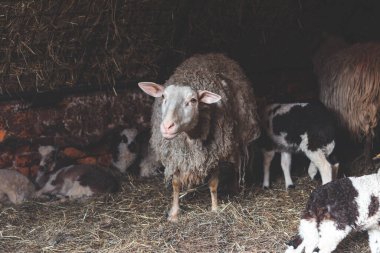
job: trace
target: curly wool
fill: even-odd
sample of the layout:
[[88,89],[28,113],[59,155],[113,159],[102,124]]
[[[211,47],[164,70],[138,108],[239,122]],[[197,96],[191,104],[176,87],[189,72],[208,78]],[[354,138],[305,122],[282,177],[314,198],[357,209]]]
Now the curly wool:
[[357,44],[342,50],[330,57],[326,62],[319,75],[320,83],[320,99],[325,105],[336,113],[342,125],[346,127],[355,139],[360,141],[367,137],[373,137],[375,128],[378,122],[378,113],[380,105],[380,44],[376,43],[368,43],[364,44]]
[[220,103],[212,105],[200,104],[200,115],[196,128],[199,133],[199,137],[190,140],[186,133],[182,133],[172,140],[167,140],[163,138],[159,129],[162,117],[161,112],[161,99],[156,99],[153,109],[152,122],[152,131],[151,144],[159,159],[165,167],[165,176],[167,181],[178,171],[182,185],[188,187],[202,183],[211,171],[218,168],[219,162],[224,161],[234,161],[239,172],[248,158],[247,145],[258,137],[260,133],[257,119],[256,104],[251,84],[237,63],[222,54],[207,54],[205,55],[196,55],[183,62],[164,85],[166,87],[170,85],[189,86],[196,90],[207,90],[219,94],[222,98]]

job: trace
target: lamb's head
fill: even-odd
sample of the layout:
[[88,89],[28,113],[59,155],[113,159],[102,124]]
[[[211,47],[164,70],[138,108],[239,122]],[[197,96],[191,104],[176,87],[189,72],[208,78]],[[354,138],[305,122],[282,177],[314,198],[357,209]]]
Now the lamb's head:
[[160,130],[163,137],[167,139],[172,139],[182,132],[189,132],[198,124],[200,103],[211,104],[218,102],[221,98],[219,95],[206,90],[196,90],[188,86],[184,86],[170,85],[166,87],[155,83],[147,82],[140,82],[139,87],[146,93],[154,97],[162,99],[161,107],[162,119],[160,126]]
[[57,150],[52,146],[40,146],[38,150],[39,153],[41,157],[40,163],[39,165],[39,169],[35,180],[36,184],[39,188],[43,187],[48,180],[49,176],[49,171],[50,173],[53,169],[55,165],[55,158]]
[[52,146],[40,146],[38,150],[39,154],[40,154],[41,158],[39,166],[45,170],[49,171],[54,166],[56,153],[58,151]]

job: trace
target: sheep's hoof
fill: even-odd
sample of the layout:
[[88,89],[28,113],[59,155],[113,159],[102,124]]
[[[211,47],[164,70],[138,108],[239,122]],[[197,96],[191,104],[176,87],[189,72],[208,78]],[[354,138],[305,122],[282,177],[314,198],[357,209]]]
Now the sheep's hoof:
[[295,189],[295,185],[293,184],[289,185],[288,184],[287,189]]
[[167,221],[168,220],[170,222],[172,222],[177,223],[178,221],[178,216],[176,215],[168,215]]

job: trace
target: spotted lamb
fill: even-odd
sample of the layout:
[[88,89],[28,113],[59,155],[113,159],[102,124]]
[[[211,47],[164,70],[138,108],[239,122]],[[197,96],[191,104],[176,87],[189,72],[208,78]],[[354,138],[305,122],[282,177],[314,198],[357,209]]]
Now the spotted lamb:
[[291,157],[292,153],[304,153],[310,160],[310,165],[308,171],[309,175],[313,180],[319,169],[322,179],[322,183],[325,184],[331,181],[333,176],[332,167],[327,159],[334,149],[335,145],[335,125],[334,120],[331,114],[321,103],[314,102],[312,103],[303,103],[273,104],[266,107],[263,114],[263,132],[262,136],[263,156],[264,178],[263,187],[266,188],[270,186],[270,166],[273,158],[276,152],[281,152],[281,165],[284,175],[286,188],[293,188],[294,186],[290,173],[291,167]]
[[316,252],[323,253],[327,253],[332,252],[345,237],[352,231],[368,231],[370,248],[372,253],[380,253],[380,212],[379,208],[380,186],[380,169],[377,173],[358,177],[350,177],[337,180],[321,186],[314,190],[310,196],[300,222],[299,229],[299,234],[292,239],[288,244],[287,253],[300,253],[305,249],[306,253]]

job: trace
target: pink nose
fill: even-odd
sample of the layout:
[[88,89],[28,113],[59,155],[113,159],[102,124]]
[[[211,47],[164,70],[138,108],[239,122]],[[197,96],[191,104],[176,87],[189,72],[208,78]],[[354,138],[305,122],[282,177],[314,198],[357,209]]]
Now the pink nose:
[[172,130],[175,125],[176,124],[172,121],[168,121],[170,122],[163,122],[163,127],[166,132],[170,132],[170,130]]

